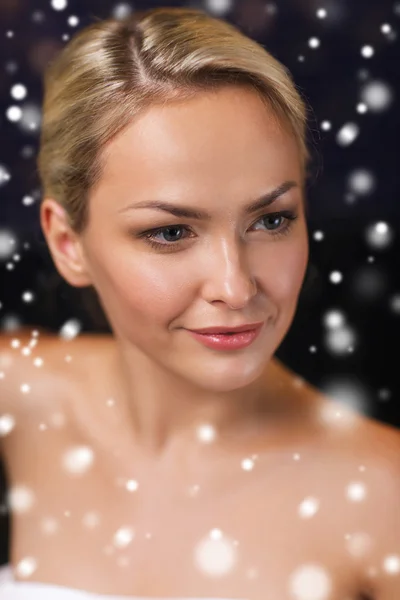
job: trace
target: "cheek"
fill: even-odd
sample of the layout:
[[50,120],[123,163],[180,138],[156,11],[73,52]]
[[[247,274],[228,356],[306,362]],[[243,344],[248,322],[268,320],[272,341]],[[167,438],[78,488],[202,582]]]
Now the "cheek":
[[156,266],[148,260],[142,260],[140,264],[136,261],[130,262],[122,261],[115,265],[107,265],[109,285],[120,310],[138,318],[146,321],[163,323],[174,317],[179,307],[179,300],[182,295],[180,291],[179,278],[169,270],[165,268],[165,263],[159,262]]
[[262,273],[261,278],[266,294],[278,303],[282,303],[291,304],[297,301],[297,298],[302,286],[308,262],[308,247],[306,243],[277,243],[276,251],[270,253],[258,271]]

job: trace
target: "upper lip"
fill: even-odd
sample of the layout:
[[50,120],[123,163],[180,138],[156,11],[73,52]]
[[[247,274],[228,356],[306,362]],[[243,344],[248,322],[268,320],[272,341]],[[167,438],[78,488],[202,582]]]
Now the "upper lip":
[[263,320],[262,322],[250,323],[237,326],[215,326],[203,328],[195,329],[190,330],[199,333],[220,333],[241,332],[246,331],[254,329],[263,324]]

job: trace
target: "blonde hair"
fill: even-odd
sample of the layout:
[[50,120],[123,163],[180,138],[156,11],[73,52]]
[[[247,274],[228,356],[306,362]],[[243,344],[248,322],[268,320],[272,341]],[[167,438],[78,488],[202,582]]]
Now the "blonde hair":
[[39,152],[37,165],[42,186],[42,198],[49,197],[54,199],[65,209],[71,228],[80,234],[88,224],[88,195],[101,179],[103,151],[107,143],[133,121],[135,116],[153,104],[189,98],[201,91],[213,91],[225,85],[245,85],[254,89],[282,122],[288,125],[298,144],[300,158],[304,175],[310,158],[306,142],[306,106],[295,86],[287,69],[259,44],[243,34],[231,24],[197,9],[166,7],[137,12],[122,20],[110,19],[99,21],[81,30],[48,67],[44,76],[44,99]]

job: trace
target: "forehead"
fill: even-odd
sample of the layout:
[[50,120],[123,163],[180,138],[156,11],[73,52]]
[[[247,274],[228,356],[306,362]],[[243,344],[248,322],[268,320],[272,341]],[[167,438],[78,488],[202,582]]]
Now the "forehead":
[[153,106],[139,116],[122,132],[109,143],[103,154],[103,173],[100,187],[117,186],[121,191],[128,186],[131,194],[145,189],[147,193],[167,191],[173,187],[173,191],[185,193],[196,190],[197,196],[202,185],[205,190],[209,185],[225,193],[239,189],[242,184],[248,193],[250,181],[254,185],[279,184],[288,179],[300,181],[300,159],[295,138],[284,124],[283,125],[252,89],[228,87],[214,92],[203,92],[188,100],[174,101],[164,105]]

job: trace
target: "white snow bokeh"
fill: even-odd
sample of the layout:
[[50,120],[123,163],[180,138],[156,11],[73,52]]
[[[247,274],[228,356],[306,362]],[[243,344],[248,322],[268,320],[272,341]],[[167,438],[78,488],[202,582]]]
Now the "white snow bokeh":
[[343,275],[342,274],[340,271],[336,270],[337,271],[332,271],[329,275],[329,279],[332,283],[336,284],[341,283],[343,279]]
[[356,332],[346,321],[345,315],[342,310],[331,309],[323,316],[323,324],[325,328],[324,336],[323,340],[325,348],[330,354],[339,356],[348,354],[349,352],[353,352],[356,346],[358,339]]
[[392,554],[394,555],[389,555],[384,558],[382,565],[383,570],[389,575],[396,575],[400,573],[400,555],[398,555]]
[[194,550],[194,562],[197,569],[207,576],[212,577],[217,577],[224,576],[232,571],[237,562],[237,552],[234,541],[223,534],[221,530],[217,529],[213,529],[207,536],[199,541]]
[[25,85],[20,83],[15,83],[11,88],[10,93],[11,97],[15,100],[22,100],[26,98],[27,94],[27,89]]
[[320,42],[319,38],[313,37],[309,39],[308,44],[310,48],[315,49],[319,47],[321,42]]
[[133,10],[132,6],[129,3],[123,2],[116,4],[113,8],[111,12],[113,18],[118,20],[122,20],[129,16],[132,12]]
[[[11,174],[9,169],[6,165],[2,164],[0,164],[0,187],[4,186],[5,184],[9,182],[11,178]],[[0,243],[0,255],[1,253],[1,241]]]
[[394,235],[393,229],[389,223],[382,221],[378,221],[367,228],[365,235],[366,240],[371,249],[377,250],[386,249],[389,247],[393,239]]
[[361,49],[361,55],[365,58],[371,58],[375,53],[375,52],[374,48],[370,45],[364,45]]
[[311,496],[304,499],[299,506],[298,513],[301,518],[307,519],[312,517],[318,512],[320,505],[319,499]]
[[347,180],[347,184],[350,191],[358,195],[366,195],[371,194],[374,190],[376,186],[376,178],[373,173],[369,170],[365,168],[359,168],[352,171],[349,175]]
[[35,502],[35,494],[33,490],[28,486],[24,484],[14,484],[9,488],[7,495],[7,502],[12,512],[19,514],[23,514],[28,512],[31,509]]
[[76,337],[80,333],[82,325],[78,319],[71,319],[64,323],[59,332],[59,336],[66,340],[70,340]]
[[19,577],[24,578],[30,577],[35,571],[37,568],[37,560],[33,557],[25,557],[18,562],[15,568],[15,572]]
[[0,437],[3,437],[7,435],[14,429],[16,421],[14,416],[6,413],[0,416]]
[[82,523],[85,528],[89,529],[93,529],[97,527],[100,523],[101,519],[100,513],[96,511],[88,511],[83,515],[82,519]]
[[332,586],[331,579],[327,571],[322,567],[316,564],[305,564],[294,571],[290,577],[289,582],[289,589],[290,597],[294,600],[330,600],[331,596]]
[[206,10],[213,14],[214,16],[223,17],[232,7],[232,0],[205,0],[205,6]]
[[335,329],[344,326],[346,322],[346,318],[342,310],[336,309],[331,309],[324,314],[323,321],[324,326],[330,329]]
[[125,484],[125,488],[129,491],[132,492],[136,491],[138,489],[139,485],[138,481],[133,479],[128,479]]
[[[15,233],[8,229],[0,229],[0,261],[8,260],[17,249],[17,239]],[[2,181],[2,165],[0,165],[0,188]]]
[[59,527],[59,522],[53,517],[45,517],[41,520],[40,524],[40,528],[42,532],[46,535],[53,535],[59,531],[60,525]]
[[385,111],[392,105],[394,98],[394,93],[391,87],[386,82],[378,80],[373,80],[364,84],[360,91],[360,100],[367,106],[369,111],[377,113]]
[[355,123],[347,123],[341,127],[336,136],[336,140],[338,144],[343,147],[348,146],[354,142],[357,138],[360,132],[359,126]]
[[94,461],[94,451],[89,446],[75,446],[77,447],[68,448],[64,453],[62,459],[62,463],[65,470],[71,474],[77,475],[81,475],[87,472],[87,471],[92,465]]
[[346,488],[345,492],[347,499],[353,502],[359,502],[363,501],[366,497],[367,493],[366,487],[364,483],[356,481],[357,482],[351,482]]
[[118,548],[122,548],[127,546],[131,543],[135,536],[135,533],[132,527],[126,526],[122,526],[124,527],[119,528],[114,535],[113,540],[113,544]]
[[54,10],[59,11],[64,10],[67,8],[68,4],[67,0],[51,0],[51,6]]
[[196,436],[199,441],[206,444],[213,442],[216,438],[217,434],[216,428],[211,424],[204,423],[198,426],[196,430]]
[[332,399],[332,403],[328,401],[323,411],[326,419],[333,424],[339,425],[339,422],[349,425],[357,423],[357,414],[365,415],[370,413],[370,408],[373,403],[371,399],[371,393],[364,383],[360,379],[355,376],[349,375],[338,375],[323,379],[320,386],[321,391],[328,397]]

